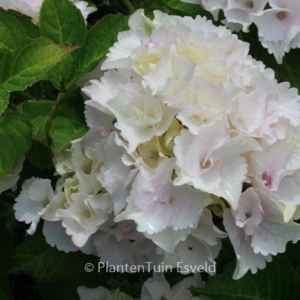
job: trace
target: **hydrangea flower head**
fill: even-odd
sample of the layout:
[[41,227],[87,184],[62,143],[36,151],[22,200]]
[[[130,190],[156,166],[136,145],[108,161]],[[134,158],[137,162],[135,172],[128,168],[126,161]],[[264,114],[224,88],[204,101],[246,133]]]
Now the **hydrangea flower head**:
[[[200,16],[196,18],[173,16],[155,10],[153,20],[145,16],[143,10],[137,10],[129,19],[130,30],[119,33],[118,40],[110,49],[101,66],[103,72],[100,78],[91,79],[81,90],[87,95],[85,115],[89,130],[84,137],[73,142],[55,161],[57,172],[61,177],[47,207],[40,206],[42,197],[33,198],[26,184],[15,206],[18,219],[36,224],[41,217],[45,219],[44,233],[49,243],[64,251],[80,251],[97,255],[109,265],[128,263],[132,265],[143,264],[150,261],[159,266],[163,263],[171,263],[173,268],[179,262],[190,266],[185,273],[196,272],[195,265],[207,264],[213,266],[222,246],[221,240],[228,235],[236,253],[238,262],[234,278],[240,278],[249,270],[254,273],[263,268],[273,255],[284,252],[286,243],[300,240],[299,225],[293,221],[299,217],[299,168],[299,140],[300,108],[298,92],[287,83],[277,83],[273,71],[249,56],[249,45],[241,41],[224,27],[218,27]],[[211,1],[200,1],[212,10],[226,8],[236,17],[264,7],[265,1]],[[145,299],[153,299],[150,287],[159,286],[158,295],[170,299],[184,295],[190,300],[191,294],[187,291],[171,287],[162,280],[149,280],[144,288]],[[227,233],[220,231],[212,214],[223,218]],[[50,231],[63,226],[58,238]],[[100,288],[97,292],[109,296],[110,292]],[[29,211],[33,202],[35,210]]]
[[[0,0],[0,7],[1,7],[6,10],[10,9],[18,11],[21,13],[30,17],[34,23],[38,23],[39,19],[40,11],[42,4],[44,0]],[[80,10],[85,20],[86,18],[87,20],[88,15],[93,12],[97,10],[94,7],[90,7],[86,1],[74,0],[68,0],[74,3],[76,7]]]

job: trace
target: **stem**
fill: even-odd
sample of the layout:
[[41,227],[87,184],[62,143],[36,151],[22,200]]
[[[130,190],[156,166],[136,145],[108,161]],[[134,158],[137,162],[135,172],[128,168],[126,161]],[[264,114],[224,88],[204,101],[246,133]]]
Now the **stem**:
[[134,7],[129,0],[123,0],[123,2],[126,6],[128,8],[129,12],[134,12]]

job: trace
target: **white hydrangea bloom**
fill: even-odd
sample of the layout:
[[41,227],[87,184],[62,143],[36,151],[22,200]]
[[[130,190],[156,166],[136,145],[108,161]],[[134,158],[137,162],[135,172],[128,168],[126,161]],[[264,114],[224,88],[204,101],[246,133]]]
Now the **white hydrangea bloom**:
[[[159,247],[164,261],[182,261],[192,264],[209,261],[212,265],[221,248],[220,239],[226,236],[214,227],[207,206],[211,203],[210,194],[225,199],[230,214],[237,215],[243,184],[253,184],[265,193],[266,186],[262,183],[263,167],[257,160],[259,156],[269,155],[269,147],[290,139],[300,123],[299,96],[287,83],[277,83],[273,71],[248,56],[249,48],[223,27],[214,27],[211,22],[199,17],[194,18],[171,16],[155,11],[153,20],[148,19],[140,9],[129,20],[130,30],[119,34],[118,40],[111,49],[101,67],[106,71],[99,80],[92,80],[82,90],[90,97],[86,104],[92,112],[85,115],[92,125],[97,109],[116,118],[115,129],[122,137],[119,143],[124,149],[115,150],[112,136],[106,150],[102,147],[101,153],[108,158],[107,167],[120,170],[118,174],[108,171],[99,175],[99,179],[112,196],[116,190],[130,192],[125,203],[122,197],[120,210],[115,210],[115,222],[134,220],[137,230]],[[245,31],[250,23],[250,13],[263,11],[266,1],[195,1],[214,12],[221,9],[231,13],[232,19],[247,15],[242,24]],[[297,215],[298,203],[296,199],[286,204],[283,196],[285,192],[283,187],[276,197],[272,196],[287,223]],[[267,256],[262,259],[258,254],[254,260],[252,269],[265,267],[265,262],[271,259]],[[116,237],[99,232],[101,238],[112,244],[117,242]],[[134,261],[134,256],[131,251],[134,243],[124,245],[129,260]],[[121,185],[127,175],[134,185]],[[122,163],[133,168],[134,172],[128,173]],[[295,175],[287,180],[298,182]],[[279,174],[284,175],[283,168],[279,169]],[[298,174],[296,166],[292,174]],[[282,153],[289,153],[287,147]],[[122,159],[118,158],[123,150]],[[287,176],[292,173],[290,168]]]
[[299,1],[291,0],[277,1],[279,0],[270,0],[269,3],[272,8],[252,14],[251,17],[253,21],[258,27],[258,33],[263,46],[267,48],[269,53],[273,53],[278,63],[281,63],[285,52],[289,52],[292,44],[294,48],[299,46],[296,40],[299,33],[300,35],[300,8]]
[[[218,19],[219,9],[223,10],[225,18],[222,23],[232,31],[238,31],[241,29],[245,32],[249,32],[249,27],[253,21],[258,28],[259,39],[265,49],[266,47],[269,53],[274,55],[278,63],[281,64],[285,53],[290,51],[291,48],[300,48],[300,6],[298,0],[212,0],[180,0],[184,2],[199,4],[205,9],[211,12],[215,19]],[[271,8],[265,9],[267,2]]]
[[[83,247],[86,243],[91,235],[95,233],[99,228],[107,219],[113,208],[113,203],[109,194],[107,193],[98,179],[101,169],[103,165],[103,161],[99,161],[96,150],[97,146],[104,138],[100,129],[96,128],[91,130],[81,139],[74,143],[68,153],[68,160],[70,163],[68,167],[68,171],[73,171],[68,173],[70,177],[65,180],[63,195],[58,199],[54,199],[56,210],[55,215],[59,217],[62,221],[62,226],[66,228],[66,233],[71,236],[74,244],[78,247]],[[58,166],[60,170],[63,164],[64,160],[58,159]]]
[[227,4],[225,8],[224,9],[224,14],[228,22],[236,23],[242,25],[243,27],[243,31],[246,32],[250,30],[248,29],[252,22],[251,15],[252,14],[258,13],[262,12],[268,1],[264,0],[227,0]]
[[[107,221],[113,210],[116,215],[126,207],[126,199],[130,192],[132,182],[136,174],[135,167],[135,159],[133,154],[128,155],[126,146],[118,136],[116,132],[110,132],[108,125],[103,124],[99,124],[91,129],[83,138],[72,142],[71,148],[64,151],[56,160],[56,169],[65,179],[63,186],[63,192],[59,193],[53,200],[51,204],[51,208],[62,222],[62,226],[66,228],[66,233],[72,237],[73,243],[83,251],[89,238],[96,247],[94,252],[103,254],[100,246],[97,240],[102,239],[109,239],[110,246],[114,245],[114,237],[108,235],[98,228]],[[110,125],[111,119],[106,119]],[[113,253],[110,249],[108,255]],[[124,247],[127,242],[122,242]],[[57,246],[63,248],[62,244]]]
[[101,299],[110,300],[133,300],[133,298],[129,296],[122,292],[118,289],[114,291],[110,291],[107,289],[101,286],[96,288],[90,289],[86,287],[82,286],[79,286],[77,290],[80,300],[97,300]]
[[188,288],[195,287],[204,287],[204,283],[203,283],[199,274],[193,277],[188,277],[179,282],[171,288],[170,284],[166,280],[163,273],[154,273],[153,278],[149,278],[143,285],[142,288],[141,300],[154,300],[158,299],[175,300],[190,300],[205,299],[209,298],[193,297],[191,292]]
[[[6,10],[9,9],[15,10],[30,17],[34,23],[38,23],[39,19],[40,11],[42,4],[44,0],[9,0],[11,1],[4,0],[0,0],[0,7],[1,7]],[[97,10],[96,8],[92,7],[90,7],[88,3],[85,1],[73,0],[69,0],[74,3],[76,7],[80,10],[85,20],[86,18],[87,20],[88,15],[93,12]]]
[[[154,273],[153,278],[149,278],[148,280],[143,283],[141,295],[139,299],[144,300],[156,300],[160,299],[173,300],[210,300],[206,296],[193,297],[191,291],[188,289],[192,287],[197,287],[204,288],[204,283],[199,274],[192,277],[188,277],[179,282],[172,287],[170,285],[166,280],[163,273]],[[133,298],[120,291],[119,289],[111,291],[101,286],[91,289],[83,286],[79,286],[77,291],[81,300],[97,300],[101,299],[112,300],[133,300]]]
[[[82,90],[87,96],[85,115],[90,129],[85,136],[77,140],[55,160],[56,170],[60,177],[55,191],[50,195],[46,207],[41,197],[33,197],[28,191],[32,182],[25,184],[16,204],[16,217],[35,227],[41,216],[45,220],[44,233],[48,243],[64,251],[77,251],[98,255],[101,262],[107,262],[109,266],[129,264],[134,266],[151,262],[157,267],[169,262],[173,267],[179,262],[191,266],[185,272],[194,272],[192,266],[205,265],[212,268],[221,248],[221,239],[227,236],[214,225],[212,212],[221,217],[224,212],[224,223],[238,259],[235,279],[243,276],[249,269],[253,272],[263,268],[273,255],[284,252],[286,243],[299,240],[299,227],[293,220],[299,218],[300,205],[299,200],[299,144],[300,106],[298,92],[287,83],[277,83],[274,72],[249,56],[249,45],[240,41],[224,27],[216,27],[204,18],[170,16],[155,10],[153,21],[146,17],[142,10],[138,10],[129,19],[130,30],[121,33],[102,64],[103,74],[84,85]],[[251,12],[251,2],[204,0],[199,3],[215,12],[220,9],[236,12],[236,17]],[[154,284],[154,280],[146,284],[160,287],[157,293],[171,299],[186,297],[190,300],[190,294],[170,287],[163,281]],[[257,9],[263,9],[265,1],[252,1]],[[145,289],[146,300],[156,295]],[[221,208],[217,213],[215,208],[219,203]],[[110,292],[99,289],[104,292],[111,298]],[[275,0],[270,2],[276,10]],[[246,192],[242,193],[244,187],[250,187]],[[244,27],[249,26],[246,19]],[[295,34],[295,46],[298,38]]]

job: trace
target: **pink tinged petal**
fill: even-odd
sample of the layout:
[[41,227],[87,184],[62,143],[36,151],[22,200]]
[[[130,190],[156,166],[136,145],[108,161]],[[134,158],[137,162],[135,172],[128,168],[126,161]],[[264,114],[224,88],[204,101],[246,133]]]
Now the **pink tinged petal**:
[[265,186],[272,191],[276,191],[281,179],[281,175],[284,170],[287,163],[286,158],[286,152],[284,148],[280,142],[278,142],[273,145],[269,147],[262,152],[253,152],[251,155],[252,161],[256,174],[256,178]]
[[157,233],[171,226],[175,230],[197,226],[199,215],[201,214],[203,207],[207,206],[211,201],[209,195],[200,191],[193,189],[189,186],[181,187],[174,186],[171,179],[175,163],[175,159],[167,159],[159,164],[158,168],[154,170],[146,166],[141,167],[133,185],[133,189],[130,196],[127,200],[129,203],[125,211],[115,218],[117,222],[123,219],[133,219],[138,225],[137,229],[142,232],[146,231],[149,234]]
[[235,220],[231,213],[230,209],[226,209],[223,216],[225,228],[232,244],[237,257],[237,265],[235,271],[233,275],[233,279],[239,279],[244,276],[249,269],[254,275],[258,269],[264,269],[266,266],[266,262],[270,262],[272,259],[272,255],[262,256],[264,255],[254,253],[253,249],[251,246],[251,238],[246,236],[243,229],[236,226]]
[[293,13],[293,11],[286,9],[268,9],[261,13],[255,14],[251,14],[252,19],[258,28],[258,33],[260,37],[263,37],[263,40],[267,42],[275,42],[287,40],[288,41],[295,37],[298,32],[297,28],[300,24],[299,17]]
[[241,24],[243,25],[243,31],[246,32],[248,31],[248,28],[252,21],[250,17],[250,13],[257,13],[262,12],[264,8],[267,2],[268,1],[262,0],[228,0],[227,3],[225,10],[224,8],[224,13],[227,20],[230,22]]

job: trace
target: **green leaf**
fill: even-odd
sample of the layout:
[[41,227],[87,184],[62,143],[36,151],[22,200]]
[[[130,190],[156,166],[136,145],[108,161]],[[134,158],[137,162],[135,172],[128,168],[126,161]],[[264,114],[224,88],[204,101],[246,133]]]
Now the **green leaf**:
[[92,70],[99,64],[100,60],[104,57],[108,50],[117,40],[117,36],[120,31],[128,30],[128,16],[118,14],[116,15],[110,15],[106,16],[95,24],[88,32],[87,40],[80,51],[79,55],[77,57],[76,64],[78,73],[83,73],[88,72]]
[[13,259],[14,263],[10,271],[8,272],[13,273],[21,271],[41,280],[54,281],[72,278],[73,276],[81,276],[88,275],[83,266],[87,263],[93,263],[96,267],[99,258],[81,253],[80,251],[76,252],[66,253],[48,245],[40,227],[33,236],[27,236],[23,242],[16,248]]
[[145,15],[150,18],[153,19],[154,16],[153,13],[154,10],[159,10],[163,12],[168,14],[172,14],[172,12],[169,7],[165,4],[163,0],[147,0],[141,5],[143,6],[139,7],[145,9]]
[[278,68],[275,70],[282,81],[287,81],[291,83],[291,86],[296,87],[294,88],[300,89],[300,58],[299,60],[300,54],[300,50],[298,49],[294,49],[289,52],[289,53],[285,54],[282,65],[278,65]]
[[40,19],[39,23],[41,35],[46,37],[52,40],[58,44],[67,45],[82,45],[86,39],[87,33],[87,29],[84,18],[81,12],[71,1],[67,0],[45,0],[42,5],[40,13]]
[[49,70],[62,60],[63,57],[75,49],[77,47],[67,47],[54,44],[52,41],[41,38],[36,39],[27,40],[22,40],[15,51],[11,51],[0,47],[0,88],[3,88],[9,91],[14,91],[21,90],[41,79]]
[[0,271],[4,271],[8,266],[12,257],[13,249],[14,249],[14,245],[12,237],[10,233],[4,226],[0,225],[0,238],[1,242],[0,255]]
[[0,88],[0,115],[4,112],[7,107],[7,106],[9,102],[9,92],[6,92],[8,91],[2,88]]
[[181,2],[181,0],[163,0],[164,3],[175,13],[181,16],[190,16],[195,17],[198,15],[202,16],[206,16],[208,19],[212,19],[212,14],[204,9],[201,5],[197,4],[196,4]]
[[0,227],[3,226],[12,234],[15,227],[16,221],[14,213],[15,213],[13,206],[15,202],[15,195],[9,192],[6,192],[1,194],[0,209]]
[[39,292],[44,299],[47,300],[59,299],[60,300],[70,300],[79,299],[77,291],[78,286],[75,286],[72,282],[64,281],[57,281],[59,282],[47,283],[38,283],[37,285]]
[[[81,11],[69,0],[45,0],[42,5],[40,17],[40,23],[39,23],[41,35],[42,35],[52,40],[58,44],[67,45],[83,45],[87,36],[87,27]],[[76,51],[67,56],[48,73],[44,79],[51,81],[57,89],[64,92],[68,91],[73,82],[75,81],[76,73],[73,58],[80,52]]]
[[64,149],[68,147],[71,141],[81,137],[87,132],[88,128],[85,123],[84,112],[84,102],[81,96],[80,89],[77,89],[67,94],[61,94],[58,99],[56,105],[49,131],[49,135],[52,139],[52,150],[55,156],[58,156]]
[[299,256],[300,250],[300,242],[295,243],[297,244],[292,244],[290,241],[287,246],[286,251],[283,255],[288,259],[289,259],[290,262],[296,273],[297,272],[300,276],[300,254]]
[[26,154],[26,156],[29,161],[33,166],[42,170],[49,169],[53,168],[52,156],[53,158],[52,152],[50,148],[37,141],[33,140],[31,148],[29,150]]
[[20,103],[24,101],[28,100],[45,99],[51,99],[55,100],[55,99],[57,95],[57,91],[50,81],[45,81],[42,79],[43,80],[39,81],[32,85],[21,91],[13,92],[10,95],[10,99],[11,99],[13,103]]
[[13,297],[10,291],[9,287],[9,283],[8,279],[4,277],[0,277],[0,299],[3,300],[13,300]]
[[17,46],[21,39],[28,38],[35,38],[39,37],[39,32],[38,28],[34,25],[28,17],[17,12],[13,10],[9,10],[7,11],[0,9],[0,47],[5,47],[11,50],[16,50]]
[[232,277],[236,263],[229,264],[225,269],[224,273],[210,277],[204,289],[193,289],[192,291],[194,295],[204,295],[210,297],[214,300],[245,300],[249,299],[258,300],[281,300],[283,299],[296,300],[300,299],[300,276],[296,273],[288,260],[283,257],[277,256],[264,270],[260,270],[254,275],[249,272],[239,280],[233,280]]
[[57,89],[64,92],[69,90],[70,86],[73,82],[75,77],[77,77],[76,71],[73,58],[71,54],[69,54],[58,64],[53,68],[50,71],[45,77],[44,79],[49,80],[53,83]]
[[31,143],[31,126],[25,115],[18,112],[8,111],[0,117],[0,178],[2,177],[10,170],[16,165],[21,156],[25,154],[30,147]]
[[50,114],[54,104],[54,102],[49,100],[39,100],[35,101],[25,102],[21,104],[21,108],[22,112],[26,115],[28,119],[33,126],[33,138],[41,142],[45,145],[47,145],[48,144],[47,139],[47,134],[49,122]]

